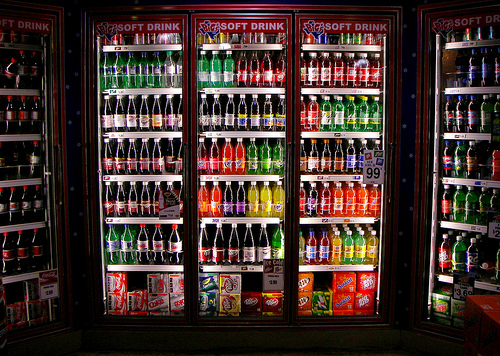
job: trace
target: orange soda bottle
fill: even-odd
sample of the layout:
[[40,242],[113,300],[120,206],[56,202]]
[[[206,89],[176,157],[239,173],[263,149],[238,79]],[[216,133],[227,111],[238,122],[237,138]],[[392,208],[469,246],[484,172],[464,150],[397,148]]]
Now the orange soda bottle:
[[212,217],[222,217],[223,215],[222,204],[222,192],[219,186],[219,182],[215,181],[211,190],[210,195],[211,199],[210,204],[210,213]]
[[233,147],[231,143],[231,138],[225,138],[225,142],[222,148],[222,174],[233,174]]
[[344,213],[346,217],[351,217],[355,216],[356,210],[356,192],[354,188],[354,184],[353,182],[349,182],[346,187],[344,191]]
[[367,216],[368,212],[368,203],[369,193],[366,187],[366,184],[360,184],[356,192],[357,198],[356,216],[362,217]]
[[234,174],[245,174],[246,163],[245,159],[246,155],[246,150],[242,138],[237,138],[237,143],[234,149]]
[[198,201],[199,217],[209,217],[210,213],[209,212],[210,203],[209,199],[209,195],[208,191],[206,187],[206,183],[202,181],[201,183],[200,181],[200,187],[198,191]]
[[368,210],[368,215],[371,217],[377,218],[380,216],[381,202],[381,193],[380,189],[377,184],[373,184],[369,191]]
[[344,208],[344,192],[342,188],[342,183],[338,182],[336,182],[331,194],[333,203],[332,212],[332,216],[336,217],[340,217],[344,215],[343,206]]

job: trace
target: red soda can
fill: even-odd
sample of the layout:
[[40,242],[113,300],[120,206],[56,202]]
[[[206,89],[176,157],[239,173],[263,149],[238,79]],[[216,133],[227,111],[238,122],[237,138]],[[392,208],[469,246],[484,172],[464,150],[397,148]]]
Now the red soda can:
[[241,39],[241,43],[244,44],[248,44],[252,43],[252,37],[251,33],[250,33],[244,32],[246,33],[242,33]]
[[374,43],[374,34],[372,33],[368,33],[363,35],[363,44],[368,45],[373,45]]
[[265,34],[261,32],[262,33],[255,33],[254,36],[254,43],[258,44],[262,44],[266,43],[266,39]]
[[112,37],[112,45],[122,45],[123,43],[122,36],[121,34],[117,34]]
[[306,34],[304,39],[304,43],[307,44],[313,44],[315,43],[315,39],[313,35],[311,34]]
[[286,42],[286,33],[278,33],[278,35],[276,41],[277,44],[285,44]]
[[134,37],[133,44],[136,45],[141,45],[145,44],[145,34],[143,33],[136,33],[135,35],[134,33]]

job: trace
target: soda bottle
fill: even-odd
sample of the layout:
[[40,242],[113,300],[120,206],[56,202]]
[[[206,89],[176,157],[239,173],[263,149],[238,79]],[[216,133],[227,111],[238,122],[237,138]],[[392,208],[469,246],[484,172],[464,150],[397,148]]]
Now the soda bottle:
[[23,186],[23,192],[21,198],[21,222],[24,223],[28,223],[33,221],[33,199],[30,191],[28,187],[29,186]]
[[164,159],[162,152],[160,142],[160,138],[155,138],[154,143],[152,157],[152,174],[162,174],[164,170],[167,172],[175,172],[175,157],[173,151],[173,139],[169,138],[167,146],[167,150]]
[[308,157],[305,151],[304,144],[304,140],[302,139],[300,139],[300,146],[299,150],[300,154],[300,173],[304,173],[308,171]]
[[465,204],[465,220],[464,222],[468,224],[476,224],[477,220],[477,213],[479,209],[478,202],[478,198],[473,186],[468,186],[468,191],[466,195]]
[[481,73],[482,65],[481,56],[476,49],[471,49],[471,54],[469,58],[468,70],[467,79],[467,85],[470,87],[476,87],[481,86]]
[[25,96],[21,96],[20,99],[20,103],[18,109],[19,130],[17,131],[21,134],[28,134],[30,133],[31,125],[29,121],[29,110],[27,105],[26,98]]
[[323,183],[323,188],[320,193],[319,206],[319,215],[324,217],[328,217],[332,215],[331,193],[328,182],[324,182],[326,183]]
[[256,248],[251,228],[252,224],[247,223],[246,226],[246,230],[243,245],[243,263],[247,265],[248,264],[255,264],[256,260]]
[[136,81],[136,86],[139,88],[147,88],[148,84],[148,79],[151,75],[150,71],[151,69],[147,54],[147,52],[141,52],[141,57],[139,61],[138,68],[137,66],[138,73]]
[[466,122],[468,106],[464,96],[460,95],[458,95],[458,101],[456,104],[455,113],[454,128],[454,132],[465,132],[466,130]]
[[42,107],[40,102],[40,98],[38,96],[34,96],[32,102],[30,109],[31,131],[32,133],[39,134],[42,132],[42,118],[41,113]]
[[301,181],[300,185],[299,204],[299,211],[300,217],[306,217],[306,212],[307,198],[307,194],[304,188],[304,185]]
[[200,230],[198,244],[198,262],[201,264],[207,264],[211,262],[212,258],[212,251],[208,237],[206,231],[206,227],[205,223],[200,223]]
[[364,230],[360,229],[354,241],[354,254],[353,263],[356,264],[365,264],[366,254],[366,240],[364,236]]
[[[43,193],[41,189],[40,185],[35,185],[35,191],[33,197],[33,221],[44,221],[45,216],[44,213],[44,200]],[[4,211],[1,207],[0,208],[0,213]],[[2,203],[0,198],[0,206],[1,206]]]
[[[113,68],[112,60],[107,52],[103,52],[103,59],[100,72],[101,72],[101,79],[100,83],[101,87],[100,89],[102,90],[109,89],[113,86],[111,86],[112,72],[112,66]],[[13,62],[17,67],[17,62],[18,61],[13,58]],[[14,88],[14,85],[10,86],[6,86],[9,87]],[[9,78],[8,74],[6,78]],[[11,77],[15,79],[15,76]],[[7,73],[7,68],[5,70]]]
[[330,131],[332,125],[335,126],[335,123],[332,124],[332,106],[330,102],[330,97],[328,96],[322,96],[323,101],[321,102],[320,106],[321,114],[321,118],[319,128],[320,131]]
[[249,217],[258,217],[259,213],[259,191],[257,190],[256,183],[255,181],[252,181],[248,190],[247,198],[248,200],[248,208],[246,216]]
[[309,232],[305,242],[305,264],[312,265],[316,265],[317,263],[317,258],[318,242],[314,232],[314,228],[309,228]]
[[[160,186],[161,182],[157,181],[155,181],[153,193],[152,204],[152,216],[157,217],[159,216],[160,208],[160,197],[162,194],[161,188]],[[170,193],[171,191],[171,182],[167,182],[167,192]],[[181,203],[179,207],[182,207]]]
[[148,95],[142,95],[141,98],[142,98],[139,115],[139,127],[140,131],[149,131],[151,126],[150,119],[151,118],[147,100],[148,99]]
[[323,150],[321,156],[319,167],[319,172],[326,174],[330,173],[332,170],[332,160],[331,153],[329,145],[329,139],[324,139]]
[[475,146],[475,142],[473,141],[469,141],[469,147],[466,154],[466,177],[469,179],[476,179],[477,177],[478,163],[478,159]]
[[17,271],[21,273],[26,273],[28,270],[30,264],[29,255],[30,246],[30,242],[25,235],[22,230],[19,230],[16,245],[17,267]]
[[352,237],[352,231],[348,230],[347,229],[345,238],[343,239],[342,258],[342,264],[346,265],[351,264],[353,263],[354,249],[354,241]]
[[452,209],[453,215],[453,221],[455,222],[459,222],[464,223],[465,221],[466,195],[463,191],[461,185],[457,185],[456,190],[453,197]]
[[156,265],[160,265],[165,263],[165,246],[164,239],[161,232],[160,224],[155,224],[155,230],[153,234],[152,241],[152,248],[151,259],[152,263]]
[[354,188],[354,183],[352,182],[348,182],[346,188],[344,192],[344,210],[345,216],[349,217],[353,217],[356,215],[356,211],[357,201],[356,192]]
[[226,104],[223,129],[227,131],[234,131],[235,129],[235,109],[234,100],[233,102],[234,95],[232,94],[228,94],[228,100]]
[[480,132],[480,103],[476,100],[476,95],[472,95],[471,94],[470,99],[468,106],[467,115],[467,132],[471,133],[475,133]]
[[214,99],[212,107],[212,112],[210,124],[210,130],[213,131],[221,131],[222,129],[222,111],[220,102],[219,98],[219,94],[214,94]]
[[343,131],[346,129],[345,112],[345,107],[342,101],[342,97],[340,96],[336,96],[335,99],[334,105],[332,106],[333,114],[333,119],[331,123],[330,131]]
[[241,51],[236,66],[237,74],[236,79],[238,88],[239,87],[247,87],[249,83],[248,81],[249,79],[249,71],[248,62],[245,51]]
[[347,102],[345,105],[345,109],[346,123],[345,121],[346,127],[346,131],[359,131],[359,120],[357,116],[357,112],[355,103],[354,102],[354,97],[348,95],[346,96]]
[[206,174],[208,171],[208,152],[205,145],[205,139],[203,138],[199,138],[199,144],[197,150],[197,168],[200,174]]
[[117,141],[117,145],[116,152],[113,159],[113,165],[115,173],[116,174],[125,174],[126,162],[125,150],[123,140],[122,138],[118,138]]
[[223,86],[226,87],[234,87],[234,81],[235,63],[233,58],[232,57],[232,51],[226,51],[226,56],[223,63]]
[[274,231],[271,242],[271,258],[276,259],[284,259],[285,247],[284,233],[280,223],[277,228]]
[[304,54],[302,51],[300,54],[299,66],[300,68],[300,86],[303,87],[307,87],[308,85],[307,64],[304,58]]
[[[110,103],[110,99],[109,95],[104,95],[104,101],[103,108],[101,116],[101,128],[103,132],[111,132],[113,129],[113,114]],[[7,133],[9,133],[9,120],[16,120],[17,118],[12,115],[8,115],[9,113],[13,114],[15,112],[9,109],[12,108],[13,110],[12,96],[7,97],[8,102],[7,106],[5,119],[6,119],[8,127],[7,128]]]
[[137,70],[138,64],[134,54],[134,52],[128,52],[128,58],[126,62],[125,68],[124,79],[124,88],[130,89],[138,87],[137,86]]
[[455,117],[455,113],[453,108],[454,104],[456,105],[453,101],[451,96],[447,95],[446,97],[446,101],[444,111],[444,117],[443,122],[444,128],[444,132],[453,132]]
[[230,217],[234,216],[234,210],[233,195],[231,186],[231,182],[227,181],[225,184],[224,197],[222,205],[223,215],[225,217]]
[[447,140],[444,142],[445,146],[443,152],[442,160],[443,164],[443,176],[446,177],[451,177],[452,175],[453,161],[452,150],[450,146],[450,142]]
[[[500,245],[498,249],[497,248],[496,256],[495,273],[495,279],[497,282],[497,284],[499,280],[500,282]],[[5,236],[5,233],[4,234]]]
[[206,51],[201,50],[203,51],[200,51],[200,58],[199,58],[197,63],[198,79],[198,88],[200,89],[207,88],[209,85],[210,73],[210,64],[207,58],[206,57]]
[[131,217],[137,217],[139,212],[139,208],[137,192],[136,187],[136,182],[130,182],[130,187],[127,201],[126,205],[127,209],[127,215]]
[[33,235],[30,246],[31,264],[31,269],[35,271],[43,269],[45,263],[44,248],[45,243],[43,235],[36,227],[33,231]]
[[365,264],[371,265],[375,266],[378,262],[378,252],[379,240],[376,235],[376,231],[375,230],[371,230],[370,235],[366,242],[366,253]]
[[167,51],[166,54],[165,60],[163,63],[163,71],[164,75],[162,83],[164,88],[172,88],[176,86],[175,73],[176,75],[176,66],[172,56],[174,52],[170,51]]
[[450,272],[452,267],[452,263],[451,248],[448,240],[448,236],[447,234],[443,234],[443,240],[440,245],[439,248],[438,252],[439,256],[438,260],[439,262],[439,269],[440,273],[448,273]]
[[110,217],[114,216],[115,207],[114,202],[114,197],[115,197],[111,184],[111,182],[107,181],[106,180],[105,185],[103,203],[103,211],[105,216]]
[[452,271],[464,272],[466,268],[466,254],[467,248],[463,241],[462,240],[462,236],[457,236],[456,241],[453,246],[452,249]]
[[333,170],[335,174],[340,174],[344,173],[345,166],[344,165],[344,155],[342,145],[342,139],[336,139],[336,146],[334,152],[334,162],[333,166],[334,170]]
[[258,101],[258,97],[257,93],[252,95],[252,100],[250,114],[250,130],[254,131],[258,131],[261,130],[261,124],[260,107]]
[[356,107],[356,115],[358,119],[358,130],[361,131],[371,131],[370,124],[369,125],[370,115],[369,106],[367,102],[368,98],[365,96],[361,96],[359,97],[361,101],[359,103]]
[[491,196],[488,191],[488,187],[482,187],[481,189],[481,193],[478,199],[479,207],[477,219],[477,224],[482,225],[487,225],[488,221],[488,215],[489,205],[491,200]]
[[247,129],[248,115],[246,102],[245,98],[245,94],[240,94],[240,100],[238,106],[238,112],[237,117],[238,115],[237,122],[237,129],[240,131],[246,131]]
[[137,131],[137,127],[138,123],[137,122],[138,114],[137,112],[135,103],[136,97],[135,95],[129,95],[128,98],[128,104],[126,118],[126,127],[128,131],[133,132]]
[[353,139],[349,139],[348,142],[348,146],[346,151],[345,168],[345,172],[348,174],[355,174],[356,172],[357,167],[356,158],[357,157]]
[[222,68],[222,62],[220,58],[219,57],[219,51],[212,51],[212,57],[210,61],[210,86],[213,87],[217,88],[222,87],[223,83]]
[[269,51],[265,51],[264,56],[261,63],[262,83],[262,86],[267,87],[273,87],[274,83],[273,73],[274,75],[273,63],[271,59]]
[[[179,122],[177,119],[174,109],[173,104],[173,95],[169,94],[166,95],[166,100],[164,112],[165,128],[166,131],[174,131],[178,128],[176,127]],[[153,121],[154,119],[154,112],[153,114]],[[160,129],[157,130],[160,131]]]
[[311,139],[311,150],[309,156],[307,156],[307,166],[306,171],[313,174],[318,173],[319,167],[319,155],[316,143],[318,141],[315,139]]
[[306,209],[306,214],[310,217],[316,217],[318,214],[318,205],[319,201],[318,196],[318,192],[316,189],[316,183],[311,181],[310,185],[310,189],[308,193]]
[[[164,85],[162,75],[162,64],[159,57],[159,52],[155,51],[154,53],[153,51],[153,58],[151,62],[151,67],[150,72],[148,78],[148,87],[153,88],[160,88]],[[175,64],[174,66],[174,75],[175,73]]]
[[183,56],[182,51],[179,51],[178,55],[178,59],[175,65],[174,88],[175,87],[180,88],[182,87],[183,77]]
[[332,191],[332,199],[333,203],[332,212],[332,216],[337,217],[345,216],[344,215],[344,192],[342,188],[342,183],[338,182],[335,182],[335,186]]
[[346,65],[343,59],[342,58],[342,53],[338,52],[333,53],[334,59],[332,65],[332,69],[333,73],[332,74],[332,86],[335,88],[341,88],[345,86],[346,72]]
[[274,74],[275,86],[278,87],[285,87],[286,83],[286,60],[284,55],[280,52],[274,66]]
[[307,121],[306,125],[308,131],[318,131],[319,129],[319,105],[316,100],[317,100],[317,96],[312,95],[310,96],[309,97],[310,101],[308,102],[307,109]]
[[227,259],[229,264],[236,265],[240,263],[240,256],[241,252],[238,234],[237,231],[237,224],[233,223],[232,225],[231,223],[232,229],[230,235],[229,241],[228,254],[228,259]]
[[217,138],[213,137],[211,140],[212,142],[211,146],[209,150],[209,160],[208,165],[209,165],[208,169],[211,174],[219,174],[221,159],[220,154],[220,150],[217,142]]
[[148,182],[142,182],[141,196],[140,201],[140,215],[143,217],[147,217],[151,216],[151,200],[150,195],[149,186]]
[[140,224],[140,229],[139,233],[137,237],[136,252],[136,259],[138,263],[144,265],[149,264],[150,260],[149,251],[149,247],[150,243],[147,229],[145,224]]
[[247,173],[250,174],[258,174],[260,169],[259,160],[259,150],[257,147],[255,143],[255,139],[256,138],[252,137],[250,139],[250,143],[246,150],[246,154],[248,166]]
[[271,160],[272,152],[268,142],[268,138],[264,138],[262,145],[259,148],[259,174],[263,174],[267,175],[272,173],[272,169]]
[[2,246],[2,273],[5,275],[10,275],[16,270],[17,266],[16,253],[16,249],[15,242],[8,232],[4,232],[3,235],[4,236]]
[[322,55],[320,63],[320,81],[321,87],[329,88],[332,87],[332,63],[329,57],[329,53],[327,52],[323,52]]
[[272,215],[272,193],[269,187],[269,183],[268,181],[264,181],[259,196],[260,194],[260,204],[259,215],[263,217],[271,217]]
[[441,220],[447,221],[451,221],[451,217],[452,197],[449,185],[444,185],[444,189],[441,201]]
[[301,230],[299,230],[299,265],[305,265],[305,240],[304,238]]
[[243,143],[243,139],[240,137],[238,138],[237,139],[237,143],[235,148],[234,149],[234,160],[233,173],[236,174],[240,175],[245,174],[246,164],[246,151],[245,147]]
[[476,244],[476,238],[472,238],[470,239],[471,243],[466,252],[466,259],[465,257],[466,263],[466,272],[469,273],[475,274],[478,272],[479,260],[479,251]]
[[231,143],[231,138],[226,137],[225,142],[222,148],[222,174],[233,174],[233,169],[234,171],[233,164],[234,166],[233,153],[233,147]]
[[115,264],[119,264],[121,262],[120,257],[120,240],[116,234],[114,226],[110,223],[108,226],[108,231],[105,238],[106,244],[106,260],[109,265]]
[[246,216],[246,195],[244,187],[244,182],[240,181],[239,183],[238,181],[238,187],[236,195],[235,214],[235,216],[239,217],[243,217]]
[[263,223],[262,222],[259,237],[259,241],[257,249],[257,262],[262,264],[264,259],[270,259],[271,257],[271,247],[269,239],[267,232],[267,224]]
[[210,192],[210,215],[213,217],[222,217],[223,215],[222,204],[222,192],[219,186],[219,182],[215,181]]
[[357,86],[357,69],[356,65],[355,54],[353,53],[347,53],[345,54],[346,58],[345,64],[346,68],[346,78],[345,87],[352,88],[356,88]]
[[179,234],[178,229],[178,225],[173,223],[172,227],[172,231],[168,243],[168,249],[167,251],[169,264],[174,265],[181,265],[183,262],[183,242]]
[[11,187],[10,190],[11,193],[9,199],[9,225],[13,225],[21,223],[21,215],[20,198],[17,193],[16,188],[17,187]]
[[317,87],[319,86],[320,78],[320,64],[318,59],[317,58],[317,53],[313,52],[309,53],[310,58],[307,65],[307,86],[312,87]]
[[273,174],[278,175],[283,175],[284,171],[284,162],[285,150],[280,139],[278,139],[276,145],[273,146],[272,155],[272,170]]
[[465,178],[466,174],[466,150],[463,144],[465,142],[461,141],[457,141],[456,146],[454,157],[454,169],[455,177],[458,178]]
[[483,95],[483,100],[480,107],[480,132],[483,133],[490,133],[491,131],[492,126],[493,106],[492,102],[489,100],[489,96],[487,95]]
[[356,86],[362,88],[367,88],[371,86],[370,79],[370,62],[368,59],[367,53],[359,53],[359,58],[356,62]]
[[382,86],[382,65],[380,59],[380,53],[374,53],[372,59],[370,63],[370,68],[369,79],[370,87],[375,88],[381,88]]
[[275,186],[272,193],[272,198],[273,202],[272,209],[272,216],[275,217],[282,219],[284,218],[285,208],[285,192],[283,188],[282,183],[281,181],[278,181]]
[[257,55],[257,51],[252,51],[252,54],[250,60],[248,74],[249,76],[248,85],[252,87],[258,87],[261,83],[261,79],[260,62]]
[[198,205],[199,217],[201,218],[210,216],[210,205],[209,194],[204,181],[200,181],[200,187],[198,191]]
[[369,205],[369,192],[366,187],[366,184],[362,183],[356,192],[356,199],[357,203],[356,210],[356,215],[360,217],[364,217],[368,215],[369,211],[368,209]]
[[263,130],[269,131],[273,131],[275,128],[275,124],[273,116],[273,109],[271,101],[271,95],[266,93],[265,97],[265,101],[263,106],[262,125]]
[[141,138],[142,142],[139,157],[139,170],[141,174],[149,174],[150,172],[150,161],[149,148],[148,139],[146,138]]
[[210,129],[210,118],[208,110],[208,106],[206,98],[206,94],[201,94],[201,101],[199,107],[199,112],[198,116],[199,122],[199,130],[200,132],[207,131]]

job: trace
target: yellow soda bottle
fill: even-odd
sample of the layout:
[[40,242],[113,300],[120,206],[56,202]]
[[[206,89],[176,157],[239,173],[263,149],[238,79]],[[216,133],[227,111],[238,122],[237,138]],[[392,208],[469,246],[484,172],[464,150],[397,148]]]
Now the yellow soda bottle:
[[277,217],[281,219],[285,218],[284,217],[285,199],[285,192],[283,188],[282,183],[281,181],[278,181],[274,189],[273,196],[273,217]]
[[376,265],[378,262],[378,252],[379,240],[376,235],[376,230],[372,229],[370,233],[370,236],[366,242],[367,248],[365,263],[365,264],[372,265]]
[[248,200],[247,211],[246,213],[247,217],[258,217],[259,213],[259,192],[257,189],[256,182],[252,181],[248,190],[247,198]]
[[263,182],[263,186],[261,187],[260,196],[260,210],[259,215],[262,217],[271,217],[272,211],[272,195],[271,190],[269,187],[269,183],[270,182],[267,181]]
[[342,247],[342,239],[340,235],[340,231],[339,230],[335,230],[334,232],[334,236],[332,241],[332,245],[331,264],[334,265],[340,265],[341,263]]

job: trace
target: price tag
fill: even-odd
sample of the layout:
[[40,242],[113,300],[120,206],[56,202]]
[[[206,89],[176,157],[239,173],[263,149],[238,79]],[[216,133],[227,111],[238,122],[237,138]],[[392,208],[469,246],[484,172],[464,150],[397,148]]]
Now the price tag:
[[474,278],[470,276],[461,274],[455,274],[453,278],[453,285],[454,283],[453,292],[453,299],[456,299],[464,301],[466,300],[467,295],[473,295],[474,289]]
[[54,269],[56,270],[52,270],[39,272],[39,294],[41,300],[45,300],[57,298],[59,297],[58,278],[58,270]]
[[268,259],[263,261],[263,291],[265,292],[280,291],[284,290],[284,259]]
[[491,238],[496,239],[500,239],[500,222],[496,221],[492,221],[494,222],[489,222],[488,227],[488,237]]
[[364,154],[363,177],[363,183],[370,184],[381,184],[384,182],[385,170],[385,164],[384,151],[380,150],[366,150]]

